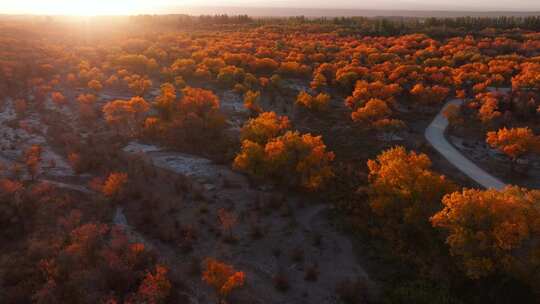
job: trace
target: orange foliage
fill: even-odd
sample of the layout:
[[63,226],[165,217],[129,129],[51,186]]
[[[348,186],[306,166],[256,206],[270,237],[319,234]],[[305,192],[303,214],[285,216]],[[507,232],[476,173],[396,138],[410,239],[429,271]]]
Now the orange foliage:
[[191,76],[194,72],[196,68],[196,64],[194,60],[190,59],[177,59],[171,66],[171,71],[177,76],[182,76],[184,77]]
[[512,78],[512,86],[513,90],[540,90],[540,63],[523,63],[521,66],[521,71],[519,74]]
[[111,75],[105,82],[106,85],[110,87],[116,87],[118,86],[120,81],[117,75]]
[[204,263],[204,270],[202,276],[203,281],[213,287],[216,291],[220,300],[219,302],[227,297],[230,293],[233,290],[243,286],[245,282],[245,276],[244,272],[238,271],[231,266],[212,258],[207,258]]
[[371,99],[362,107],[360,107],[354,112],[351,115],[352,120],[356,122],[361,122],[370,124],[374,123],[379,120],[387,118],[391,115],[392,111],[388,106],[385,101],[378,99]]
[[257,58],[249,64],[252,71],[259,72],[265,72],[269,73],[273,72],[278,69],[279,64],[274,60],[270,58]]
[[128,82],[128,86],[136,96],[143,96],[152,86],[152,81],[147,77],[146,76],[142,77],[140,75],[134,74],[135,75],[127,76],[123,79]]
[[271,139],[265,144],[260,144],[247,140],[243,140],[241,150],[235,158],[233,166],[237,169],[248,173],[257,177],[270,177],[277,181],[288,183],[292,185],[298,185],[308,190],[315,190],[324,186],[325,182],[334,175],[330,164],[334,158],[333,152],[326,152],[326,146],[323,142],[321,136],[313,136],[309,134],[302,135],[298,132],[287,131],[284,135]]
[[137,298],[145,303],[154,304],[162,303],[166,302],[171,290],[172,286],[170,282],[167,277],[168,268],[160,265],[156,265],[155,270],[155,274],[147,272],[146,276],[139,287],[137,294]]
[[330,101],[330,95],[324,93],[320,93],[316,96],[312,96],[308,93],[302,90],[297,97],[296,102],[297,105],[300,105],[310,110],[317,111],[321,111],[327,108]]
[[92,89],[94,92],[99,93],[103,88],[103,86],[100,81],[96,80],[92,80],[88,82],[88,88]]
[[[396,147],[385,151],[377,156],[376,160],[369,160],[367,164],[369,171],[369,204],[374,214],[379,218],[380,226],[376,231],[386,238],[393,242],[399,252],[407,251],[419,242],[431,242],[431,228],[428,220],[438,209],[441,199],[445,194],[453,191],[456,187],[443,176],[430,170],[431,162],[427,155],[408,152],[402,147]],[[407,235],[416,237],[416,242],[408,244],[409,239]]]
[[165,83],[160,86],[160,95],[155,98],[156,103],[156,107],[160,110],[162,118],[168,119],[172,115],[177,97],[176,89],[171,83]]
[[449,89],[445,87],[437,85],[431,87],[427,86],[427,87],[420,83],[415,85],[410,91],[411,95],[415,97],[420,103],[425,104],[439,104],[445,100],[449,93]]
[[394,119],[384,118],[373,122],[372,125],[374,128],[382,132],[385,132],[390,134],[390,139],[392,139],[392,135],[396,133],[401,130],[405,129],[406,125],[403,121],[398,119]]
[[255,92],[250,90],[244,94],[244,107],[249,110],[253,113],[259,113],[263,111],[260,105],[260,93],[259,91]]
[[128,175],[124,173],[114,172],[109,174],[108,178],[106,180],[101,189],[102,193],[107,197],[115,199],[118,199],[123,191],[126,184],[128,180]]
[[58,92],[55,92],[51,93],[51,98],[54,103],[59,106],[65,105],[66,103],[66,99],[62,93]]
[[265,144],[271,139],[281,135],[290,128],[290,123],[287,116],[279,116],[274,112],[262,112],[257,118],[253,118],[247,121],[242,128],[240,137],[242,141],[247,140],[260,144]]
[[278,71],[281,75],[294,76],[304,76],[310,73],[310,67],[306,65],[302,65],[301,63],[293,61],[289,61],[291,62],[282,62],[279,67]]
[[182,90],[183,96],[180,102],[177,106],[180,111],[185,114],[190,113],[194,113],[200,117],[204,117],[213,112],[219,109],[220,104],[217,96],[211,91],[203,89],[197,88],[188,87]]
[[77,100],[79,104],[79,114],[81,118],[88,121],[93,119],[97,116],[96,115],[94,108],[94,104],[97,99],[96,95],[90,94],[82,94],[77,97]]
[[319,73],[317,73],[313,78],[313,79],[310,83],[311,88],[315,90],[321,89],[322,88],[327,85],[327,79],[323,74]]
[[159,135],[172,145],[187,145],[193,147],[224,139],[221,135],[223,131],[223,127],[226,123],[225,118],[219,110],[220,104],[218,97],[212,91],[198,88],[187,87],[182,90],[181,98],[177,99],[175,87],[172,84],[166,83],[161,86],[161,93],[156,99],[156,103],[157,107],[160,112],[160,119],[151,118],[145,122],[145,131],[147,135]]
[[507,155],[514,161],[521,156],[531,152],[538,152],[540,147],[540,138],[534,135],[532,131],[528,128],[511,128],[513,129],[502,128],[497,131],[489,132],[487,133],[486,142],[492,147],[500,150]]
[[540,191],[523,189],[515,186],[509,186],[503,190],[485,190],[467,189],[447,195],[442,200],[444,209],[433,216],[431,220],[433,226],[448,233],[446,241],[452,254],[458,257],[467,275],[472,278],[480,278],[501,270],[514,275],[523,276],[539,275],[535,271],[540,264],[540,246],[536,238],[540,233],[540,204]]
[[483,124],[488,124],[492,122],[497,118],[498,118],[502,115],[500,111],[498,111],[499,103],[499,95],[492,93],[484,93],[476,95],[476,99],[481,105],[478,111],[477,117],[481,120]]
[[39,166],[42,159],[41,158],[42,150],[41,146],[37,145],[32,145],[25,153],[25,162],[27,169],[28,173],[30,176],[32,180],[34,180],[39,172],[40,168]]
[[12,195],[23,190],[24,188],[23,184],[21,182],[15,181],[5,178],[1,178],[0,181],[0,195]]
[[220,84],[226,87],[230,87],[234,85],[236,83],[240,82],[244,79],[245,73],[243,69],[235,67],[236,66],[227,66],[220,69],[216,79]]
[[150,106],[142,97],[134,97],[128,101],[122,100],[117,100],[109,102],[103,106],[103,113],[107,122],[115,127],[118,131],[122,130],[129,135],[133,135],[142,124],[144,120],[144,117],[149,110]]
[[77,101],[81,104],[92,105],[97,99],[97,97],[95,95],[91,94],[82,94],[77,97]]
[[362,80],[357,82],[354,90],[352,95],[346,98],[345,102],[347,106],[354,110],[363,105],[371,99],[379,99],[384,101],[388,103],[392,103],[395,101],[395,97],[401,92],[401,87],[396,84],[391,84],[387,85],[380,81],[370,83]]

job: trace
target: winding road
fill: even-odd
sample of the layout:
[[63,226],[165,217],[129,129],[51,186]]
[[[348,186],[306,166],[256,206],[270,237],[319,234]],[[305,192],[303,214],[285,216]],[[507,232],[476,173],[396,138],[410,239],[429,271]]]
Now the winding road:
[[460,99],[454,99],[447,102],[425,131],[425,137],[430,144],[454,166],[483,187],[496,189],[500,190],[507,185],[495,177],[484,171],[463,155],[453,146],[448,142],[444,134],[449,122],[443,114],[446,108],[451,105],[460,105],[463,101]]

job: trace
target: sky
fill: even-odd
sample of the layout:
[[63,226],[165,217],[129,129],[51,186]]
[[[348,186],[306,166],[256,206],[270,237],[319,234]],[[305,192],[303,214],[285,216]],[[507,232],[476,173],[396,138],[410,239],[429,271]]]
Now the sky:
[[0,0],[0,14],[40,14],[63,15],[122,15],[148,13],[179,12],[184,7],[204,6],[209,7],[250,7],[313,8],[350,9],[404,10],[465,10],[488,11],[500,10],[523,11],[540,10],[540,0],[377,0],[373,1],[359,0],[297,0],[293,1],[287,0]]

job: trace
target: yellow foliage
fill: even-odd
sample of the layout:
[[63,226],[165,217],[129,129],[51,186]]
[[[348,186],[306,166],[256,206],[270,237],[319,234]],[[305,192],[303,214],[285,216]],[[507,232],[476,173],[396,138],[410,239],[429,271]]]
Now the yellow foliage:
[[433,216],[431,220],[433,226],[448,232],[447,242],[452,254],[459,257],[467,275],[472,278],[477,278],[491,274],[497,270],[501,270],[512,273],[526,273],[540,266],[540,260],[537,259],[540,248],[537,237],[540,233],[540,190],[529,190],[515,186],[509,186],[501,191],[491,189],[487,190],[467,189],[447,195],[442,200],[444,209]]
[[513,129],[502,128],[495,132],[488,132],[487,135],[486,142],[492,147],[500,150],[514,160],[523,155],[530,152],[535,152],[539,151],[540,139],[536,136],[533,133],[529,128],[511,128]]
[[243,141],[241,150],[236,157],[233,165],[237,169],[259,177],[269,177],[280,181],[298,185],[308,190],[315,190],[323,186],[326,181],[334,175],[330,164],[334,158],[333,152],[326,152],[326,146],[323,142],[321,136],[314,136],[307,134],[302,135],[298,132],[287,131],[284,135],[272,139],[265,144],[260,144],[247,140]]
[[257,118],[253,118],[247,121],[242,128],[241,133],[241,141],[248,140],[261,144],[265,144],[270,139],[283,134],[286,130],[290,128],[290,124],[289,120],[287,116],[279,116],[274,112],[265,112],[260,114]]

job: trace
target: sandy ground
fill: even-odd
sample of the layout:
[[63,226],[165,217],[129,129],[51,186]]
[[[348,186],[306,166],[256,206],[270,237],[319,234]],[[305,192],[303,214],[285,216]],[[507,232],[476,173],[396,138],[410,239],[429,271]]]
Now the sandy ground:
[[[207,215],[200,215],[200,202],[186,202],[178,213],[169,215],[185,225],[197,225],[201,218],[211,223],[216,221],[215,214],[218,208],[224,208],[233,203],[236,214],[244,215],[234,230],[234,236],[239,240],[234,244],[228,244],[208,231],[200,231],[192,256],[212,256],[232,264],[237,268],[246,272],[248,283],[244,292],[251,295],[256,303],[338,303],[335,291],[336,284],[346,279],[353,280],[359,278],[369,281],[369,276],[357,261],[350,241],[329,224],[326,216],[327,206],[319,202],[312,202],[292,194],[287,196],[281,208],[287,211],[271,210],[265,215],[256,215],[254,202],[264,200],[276,194],[268,190],[270,187],[252,188],[244,176],[225,166],[216,165],[209,160],[185,154],[165,151],[155,146],[132,142],[123,150],[128,153],[144,154],[158,167],[187,177],[204,187],[205,196],[212,197],[213,201],[206,206],[209,210]],[[207,296],[213,294],[200,282],[195,280],[190,283],[194,303],[207,303],[212,300]],[[289,279],[290,289],[284,293],[273,289],[272,277],[281,272]],[[317,281],[311,282],[304,279],[306,268],[317,264],[320,275]],[[264,236],[256,241],[250,236],[251,224],[254,220],[264,229]],[[302,257],[291,258],[300,252]],[[320,237],[320,245],[313,241]]]
[[4,103],[4,107],[0,113],[0,159],[3,163],[3,165],[9,167],[15,164],[22,164],[25,151],[33,145],[39,145],[42,149],[42,163],[39,175],[44,179],[48,178],[61,180],[64,177],[70,177],[74,176],[74,172],[71,167],[63,157],[54,152],[46,140],[48,128],[42,123],[38,114],[34,113],[30,113],[24,118],[17,120],[11,99]]

